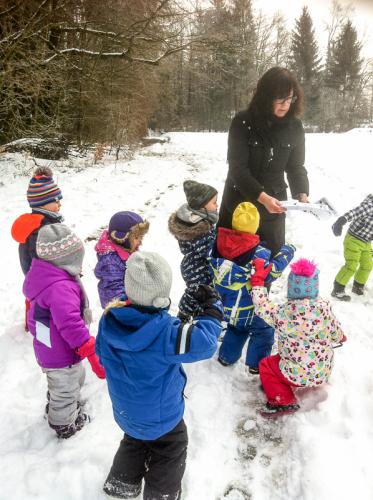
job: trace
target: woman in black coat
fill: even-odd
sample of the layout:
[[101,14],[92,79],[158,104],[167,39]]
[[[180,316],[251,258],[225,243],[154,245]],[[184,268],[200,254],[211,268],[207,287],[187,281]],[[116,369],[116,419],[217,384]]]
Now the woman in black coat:
[[305,148],[305,138],[302,124],[298,117],[302,113],[303,103],[303,92],[294,76],[284,68],[274,67],[267,71],[260,79],[248,109],[237,113],[230,126],[228,141],[228,157],[229,169],[222,199],[218,225],[231,229],[232,215],[237,205],[244,201],[249,201],[256,205],[260,214],[260,225],[257,233],[274,255],[285,242],[285,210],[281,204],[281,200],[287,200],[287,195],[284,174],[286,174],[292,197],[304,202],[308,202],[309,184],[306,170],[304,166]]

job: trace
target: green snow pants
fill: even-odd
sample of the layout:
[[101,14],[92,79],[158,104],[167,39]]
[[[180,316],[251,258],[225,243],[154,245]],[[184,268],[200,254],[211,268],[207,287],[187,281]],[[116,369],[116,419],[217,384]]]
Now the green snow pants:
[[367,282],[373,266],[373,258],[371,242],[364,242],[347,233],[344,240],[344,253],[345,263],[336,276],[335,281],[341,285],[345,286],[353,275],[356,282],[363,285]]

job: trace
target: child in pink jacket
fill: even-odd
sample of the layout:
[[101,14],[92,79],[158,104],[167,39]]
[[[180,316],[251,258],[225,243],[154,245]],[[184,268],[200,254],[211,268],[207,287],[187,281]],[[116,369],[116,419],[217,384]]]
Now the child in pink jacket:
[[306,259],[300,259],[290,266],[291,270],[288,280],[288,300],[282,305],[275,304],[269,301],[267,291],[264,285],[264,281],[270,270],[270,265],[266,267],[262,259],[256,259],[253,263],[256,271],[251,280],[253,288],[252,295],[256,314],[269,324],[275,328],[278,334],[278,354],[269,356],[260,361],[259,370],[262,385],[268,401],[265,407],[261,412],[265,417],[280,413],[291,413],[299,409],[293,390],[294,387],[317,387],[327,382],[330,376],[333,364],[333,343],[340,343],[346,340],[340,325],[333,313],[329,301],[318,297],[318,277],[319,271],[314,263]]

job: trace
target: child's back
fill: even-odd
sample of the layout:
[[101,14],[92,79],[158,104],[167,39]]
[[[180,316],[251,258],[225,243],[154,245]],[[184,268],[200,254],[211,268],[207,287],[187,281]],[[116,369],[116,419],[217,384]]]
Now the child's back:
[[301,259],[291,266],[293,268],[288,279],[288,299],[283,305],[275,304],[268,300],[267,291],[263,285],[265,277],[269,271],[269,267],[259,260],[253,262],[256,270],[252,278],[253,289],[252,293],[256,314],[278,331],[278,354],[264,358],[260,363],[259,368],[262,384],[268,399],[267,407],[262,411],[265,416],[282,412],[295,411],[299,408],[292,387],[316,387],[326,382],[329,378],[333,363],[333,343],[341,342],[345,340],[342,330],[331,309],[330,302],[318,297],[318,270],[313,263],[305,259]]
[[216,246],[210,259],[210,263],[214,277],[213,282],[215,288],[222,298],[225,318],[228,324],[241,328],[247,327],[252,321],[254,314],[254,307],[251,296],[251,285],[250,281],[252,269],[252,260],[260,258],[272,263],[272,269],[265,282],[269,284],[278,278],[294,256],[294,250],[292,246],[284,245],[276,256],[272,257],[271,252],[261,244],[258,235],[219,227]]
[[281,358],[280,367],[283,374],[293,383],[300,386],[315,386],[320,385],[328,380],[331,372],[334,353],[332,344],[340,341],[343,334],[339,323],[332,312],[330,302],[319,297],[312,299],[291,300],[271,311],[267,304],[255,288],[253,292],[256,304],[256,313],[275,328],[278,334],[278,351]]
[[221,307],[212,289],[201,295],[201,316],[197,318],[194,324],[184,323],[169,314],[167,310],[170,304],[171,270],[166,261],[157,254],[145,252],[137,252],[128,259],[125,286],[129,301],[111,304],[101,319],[97,339],[97,352],[106,372],[109,392],[112,402],[115,420],[125,433],[103,490],[109,495],[125,498],[124,494],[132,494],[131,499],[141,492],[141,480],[145,477],[144,499],[160,500],[164,498],[176,499],[180,496],[181,481],[185,467],[187,440],[186,426],[183,420],[186,376],[181,363],[197,361],[211,357],[215,351],[221,328],[220,322],[222,318]]
[[54,224],[40,228],[36,245],[37,257],[33,259],[31,267],[26,276],[23,289],[25,295],[30,302],[30,309],[28,313],[28,321],[30,332],[34,337],[33,344],[36,359],[43,372],[46,374],[48,386],[48,400],[46,412],[49,424],[61,438],[68,438],[83,427],[90,419],[82,410],[79,400],[80,389],[84,381],[84,369],[80,360],[87,357],[94,371],[100,378],[104,378],[104,372],[94,352],[95,338],[91,337],[86,323],[90,317],[87,297],[79,277],[81,272],[84,253],[83,242],[64,224]]

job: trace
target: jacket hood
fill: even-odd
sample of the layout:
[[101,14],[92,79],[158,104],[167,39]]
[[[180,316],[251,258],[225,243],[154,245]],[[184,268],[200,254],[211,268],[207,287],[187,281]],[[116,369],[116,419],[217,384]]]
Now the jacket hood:
[[116,252],[122,260],[127,260],[131,254],[129,252],[119,245],[114,243],[113,241],[109,239],[109,234],[108,230],[104,230],[95,246],[95,251],[100,255],[104,255],[108,254],[112,252]]
[[56,284],[58,282],[66,280],[69,281],[76,281],[74,277],[70,275],[67,271],[61,269],[46,261],[34,258],[29,271],[26,276],[23,287],[23,293],[29,300],[33,300],[35,298],[43,291],[49,287]]
[[193,240],[201,237],[207,234],[211,229],[211,224],[206,220],[201,220],[196,223],[191,223],[189,224],[180,220],[177,216],[175,211],[170,217],[168,223],[169,230],[173,236],[177,239],[183,241]]
[[167,311],[149,308],[150,312],[146,312],[146,308],[138,309],[132,306],[127,306],[119,308],[112,308],[107,314],[102,317],[101,322],[102,331],[105,336],[107,342],[113,349],[133,351],[134,352],[144,350],[149,347],[162,332],[164,328],[170,328],[170,316]]
[[249,251],[254,248],[259,244],[260,240],[259,236],[255,234],[245,233],[222,227],[218,227],[217,244],[217,249],[220,255],[225,258],[231,260]]
[[40,228],[45,215],[34,213],[26,213],[28,214],[23,214],[16,219],[13,224],[11,229],[11,233],[14,240],[19,243],[24,244],[27,240],[31,233]]

